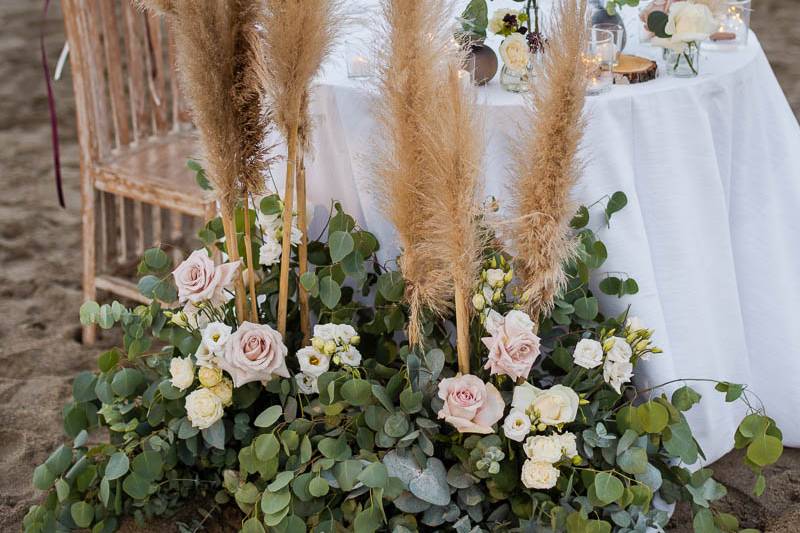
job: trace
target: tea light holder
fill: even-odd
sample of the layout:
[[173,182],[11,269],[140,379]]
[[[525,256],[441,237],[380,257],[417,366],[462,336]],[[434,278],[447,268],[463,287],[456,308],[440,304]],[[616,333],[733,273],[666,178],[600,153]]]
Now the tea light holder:
[[604,93],[610,90],[613,84],[613,68],[616,61],[616,50],[612,33],[607,30],[593,28],[588,39],[587,49],[583,56],[583,62],[586,67],[587,85],[586,93],[591,96]]
[[348,78],[357,79],[369,78],[374,75],[372,62],[366,46],[361,43],[347,41],[345,44],[345,52]]
[[613,51],[611,47],[605,46],[603,52],[609,57],[613,56],[613,60],[614,64],[611,66],[615,66],[618,64],[619,56],[623,49],[624,27],[615,23],[597,23],[592,26],[592,30],[600,30],[609,32],[612,36],[613,40]]
[[751,11],[751,0],[727,0],[724,4],[723,9],[717,17],[718,28],[710,37],[709,42],[704,44],[704,49],[714,49],[719,50],[737,48],[746,46],[748,41]]

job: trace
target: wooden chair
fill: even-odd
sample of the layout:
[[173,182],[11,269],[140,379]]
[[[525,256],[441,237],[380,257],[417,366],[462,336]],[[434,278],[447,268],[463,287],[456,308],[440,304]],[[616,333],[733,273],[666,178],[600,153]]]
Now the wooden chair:
[[[128,0],[63,0],[62,5],[70,51],[71,67],[76,104],[80,150],[83,256],[83,295],[85,300],[95,300],[97,288],[129,299],[146,302],[137,290],[130,274],[145,248],[166,243],[173,246],[175,258],[182,255],[181,243],[216,212],[214,200],[195,183],[193,173],[186,168],[186,160],[198,153],[187,110],[178,88],[174,64],[174,45],[164,25],[158,18],[142,13]],[[83,331],[84,343],[94,343],[96,331],[91,326]]]

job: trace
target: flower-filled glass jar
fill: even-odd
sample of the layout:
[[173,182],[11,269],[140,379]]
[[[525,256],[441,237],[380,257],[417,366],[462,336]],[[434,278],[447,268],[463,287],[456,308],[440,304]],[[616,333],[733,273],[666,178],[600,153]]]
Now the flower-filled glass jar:
[[513,33],[504,39],[499,48],[501,58],[503,62],[500,79],[501,86],[506,90],[512,92],[523,92],[528,91],[530,54],[528,42],[524,35],[517,33]]
[[689,78],[698,76],[700,69],[700,47],[698,43],[694,42],[688,42],[683,50],[679,48],[664,48],[663,56],[668,75],[681,78]]

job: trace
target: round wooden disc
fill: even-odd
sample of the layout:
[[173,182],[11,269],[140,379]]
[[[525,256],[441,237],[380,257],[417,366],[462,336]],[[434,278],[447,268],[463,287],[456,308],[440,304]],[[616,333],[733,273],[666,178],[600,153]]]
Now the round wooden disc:
[[635,55],[620,54],[618,64],[614,69],[616,83],[641,83],[655,79],[657,72],[657,65],[654,61]]

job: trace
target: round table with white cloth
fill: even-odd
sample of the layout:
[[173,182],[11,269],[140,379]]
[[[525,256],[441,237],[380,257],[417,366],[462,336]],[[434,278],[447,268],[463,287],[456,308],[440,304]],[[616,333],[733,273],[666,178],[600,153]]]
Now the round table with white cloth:
[[[700,76],[693,79],[660,78],[640,85],[616,86],[608,93],[587,99],[587,126],[582,152],[587,168],[574,194],[578,202],[591,203],[620,189],[629,197],[628,207],[613,217],[610,229],[602,229],[602,215],[592,219],[610,255],[601,271],[627,273],[638,281],[640,293],[621,299],[598,294],[606,312],[622,312],[628,304],[651,330],[664,353],[641,366],[636,383],[649,387],[678,378],[713,378],[748,384],[782,428],[787,446],[800,446],[800,425],[795,423],[800,406],[800,343],[795,339],[796,311],[800,302],[800,216],[800,128],[776,80],[757,38],[752,33],[746,48],[730,52],[702,51]],[[348,79],[342,46],[325,67],[313,94],[312,113],[315,126],[312,155],[307,156],[309,205],[312,215],[312,236],[325,223],[332,200],[337,200],[382,242],[382,260],[391,259],[399,252],[394,234],[374,193],[371,159],[377,140],[373,106],[378,105],[371,80]],[[477,92],[486,117],[485,195],[496,195],[501,202],[509,195],[507,142],[517,129],[524,97],[501,90],[497,77]],[[710,462],[732,449],[733,434],[744,406],[727,404],[708,382],[694,384],[705,398],[688,416]],[[661,50],[638,44],[639,26],[636,10],[625,9],[629,40],[626,52],[657,59]],[[368,32],[380,25],[363,23],[347,39],[380,42]],[[374,0],[360,0],[369,16],[378,17]],[[491,9],[519,3],[496,1],[489,4]],[[284,175],[279,164],[273,175]],[[496,48],[497,38],[486,41]]]

